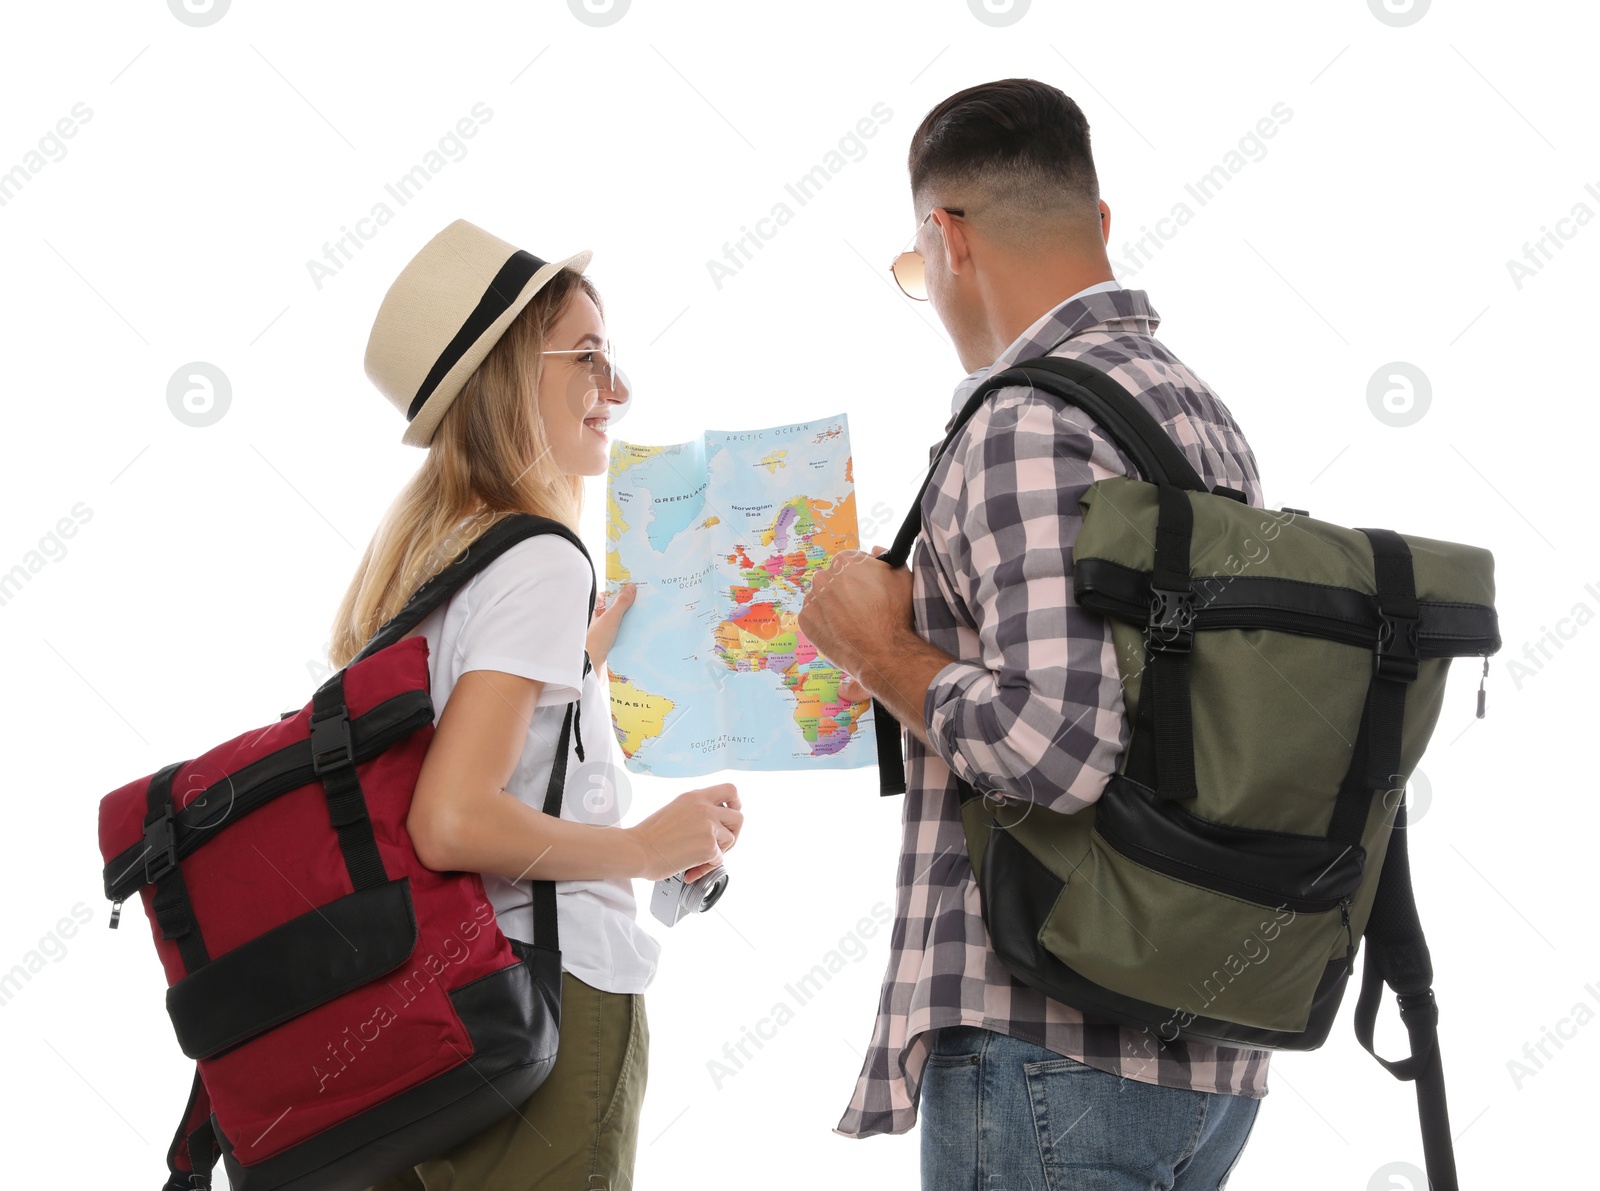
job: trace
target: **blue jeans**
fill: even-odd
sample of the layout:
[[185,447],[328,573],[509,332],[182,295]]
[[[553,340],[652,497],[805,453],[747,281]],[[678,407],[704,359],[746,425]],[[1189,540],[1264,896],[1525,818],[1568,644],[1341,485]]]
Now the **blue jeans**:
[[1103,1072],[1029,1042],[978,1027],[962,1025],[936,1029],[920,1092],[921,1191],[1215,1191],[1225,1185],[1255,1121],[1259,1100],[1248,1097],[1155,1086]]

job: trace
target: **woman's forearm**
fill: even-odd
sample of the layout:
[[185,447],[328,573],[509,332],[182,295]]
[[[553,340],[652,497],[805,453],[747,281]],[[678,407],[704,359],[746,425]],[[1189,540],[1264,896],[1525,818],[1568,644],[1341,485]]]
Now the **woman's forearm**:
[[512,879],[560,880],[647,876],[659,868],[646,845],[631,828],[580,823],[550,816],[501,789],[478,797],[452,799],[421,832],[411,827],[421,862],[437,871],[462,870],[496,874]]

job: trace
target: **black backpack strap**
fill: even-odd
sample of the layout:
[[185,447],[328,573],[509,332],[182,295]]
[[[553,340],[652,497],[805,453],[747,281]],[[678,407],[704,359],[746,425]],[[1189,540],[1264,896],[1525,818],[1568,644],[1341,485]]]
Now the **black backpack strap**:
[[364,794],[355,766],[348,711],[344,695],[344,669],[333,674],[314,694],[310,724],[313,773],[320,779],[353,890],[372,888],[388,882],[387,874],[377,846]]
[[[545,814],[555,818],[560,818],[567,772],[567,759],[576,737],[582,731],[578,711],[581,700],[581,689],[579,699],[569,704],[563,722],[542,809]],[[560,954],[556,886],[554,880],[533,879],[531,883],[534,924],[533,946]],[[583,673],[586,678],[591,666],[586,653]],[[580,762],[584,759],[580,742],[577,746]]]
[[142,854],[146,882],[154,885],[152,909],[164,939],[176,942],[186,972],[193,973],[210,962],[177,857],[173,818],[175,811],[172,795],[172,782],[175,774],[187,761],[170,763],[152,775],[147,786],[147,812],[144,822],[144,847]]
[[1195,491],[1207,491],[1203,480],[1157,419],[1119,383],[1099,368],[1083,359],[1047,355],[1020,363],[984,384],[984,388],[1029,384],[1085,410],[1110,440],[1133,459],[1142,478],[1150,482]]
[[189,1099],[167,1155],[169,1176],[161,1191],[204,1191],[212,1186],[211,1175],[221,1150],[210,1120],[211,1104],[197,1065]]
[[[894,567],[905,566],[921,526],[921,504],[939,462],[983,402],[998,389],[1021,386],[1041,390],[1085,411],[1103,433],[1134,461],[1141,477],[1163,488],[1162,514],[1158,527],[1156,568],[1159,575],[1182,575],[1182,599],[1173,598],[1152,611],[1152,630],[1167,648],[1153,651],[1154,680],[1149,687],[1162,693],[1144,701],[1152,714],[1181,726],[1188,716],[1186,613],[1193,615],[1188,603],[1189,518],[1175,525],[1176,515],[1190,513],[1182,491],[1207,491],[1203,480],[1154,416],[1118,382],[1086,360],[1046,355],[1022,362],[985,379],[972,393],[950,427],[890,548],[878,558]],[[882,704],[875,700],[873,706],[881,795],[904,793],[905,775],[899,724]],[[1193,796],[1192,748],[1174,748],[1163,754],[1166,781],[1160,788],[1171,797]],[[1186,740],[1186,732],[1171,739]]]
[[314,693],[310,723],[313,770],[322,783],[353,889],[359,890],[381,885],[388,879],[374,836],[365,798],[356,772],[351,741],[348,710],[343,687],[346,668],[403,638],[460,588],[513,545],[528,538],[548,534],[561,536],[574,543],[591,565],[591,613],[596,593],[592,562],[580,539],[566,526],[551,519],[529,514],[511,514],[494,523],[467,547],[461,556],[423,583],[397,614],[384,623],[351,662],[328,678]]
[[[1366,947],[1362,983],[1354,1014],[1355,1033],[1362,1046],[1398,1080],[1414,1081],[1430,1191],[1459,1191],[1437,1031],[1438,1011],[1432,987],[1431,959],[1417,911],[1408,860],[1405,801],[1398,805],[1365,936]],[[1374,1027],[1385,984],[1395,992],[1401,1019],[1407,1030],[1411,1054],[1402,1060],[1386,1060],[1374,1052]]]
[[[589,614],[592,618],[598,591],[591,558],[581,539],[568,526],[549,518],[521,513],[504,516],[470,544],[460,557],[423,584],[396,615],[384,624],[351,663],[401,639],[464,584],[512,546],[531,537],[550,534],[565,538],[579,549],[591,566]],[[581,740],[580,696],[567,707],[542,810],[553,817],[560,817],[567,768],[567,755],[575,746],[580,763],[584,758]],[[559,953],[555,881],[531,881],[535,924],[533,945]],[[592,668],[586,652],[582,675],[586,677]]]
[[1198,793],[1194,768],[1189,654],[1193,643],[1194,602],[1189,569],[1194,514],[1184,490],[1164,483],[1158,489],[1159,508],[1151,580],[1151,611],[1145,634],[1145,664],[1140,677],[1140,694],[1123,772],[1170,800],[1193,798]]
[[[515,513],[504,516],[472,542],[458,558],[422,584],[397,614],[378,629],[362,650],[351,660],[352,664],[403,638],[462,586],[513,545],[528,538],[548,534],[563,537],[578,548],[593,567],[588,551],[575,533],[565,525],[552,519],[530,514]],[[592,580],[590,601],[591,613],[597,591]]]
[[1375,596],[1380,622],[1371,675],[1349,767],[1342,780],[1327,833],[1328,837],[1354,846],[1359,844],[1369,816],[1373,793],[1404,785],[1402,746],[1407,687],[1418,676],[1418,608],[1413,560],[1404,537],[1388,529],[1369,528],[1358,530],[1368,538],[1373,556]]

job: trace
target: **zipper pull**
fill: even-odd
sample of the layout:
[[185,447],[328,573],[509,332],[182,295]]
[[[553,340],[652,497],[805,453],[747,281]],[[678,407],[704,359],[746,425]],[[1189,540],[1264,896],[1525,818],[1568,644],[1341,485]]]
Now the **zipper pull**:
[[121,899],[113,902],[109,924],[109,928],[114,929],[118,927],[120,919],[121,909],[123,903]]
[[1346,965],[1348,974],[1353,974],[1353,963],[1356,953],[1356,949],[1349,914],[1350,898],[1346,897],[1339,902],[1342,923],[1347,933],[1347,944]]
[[1480,719],[1485,718],[1486,702],[1485,684],[1489,668],[1488,656],[1484,654],[1483,663],[1483,668],[1477,695],[1476,717]]

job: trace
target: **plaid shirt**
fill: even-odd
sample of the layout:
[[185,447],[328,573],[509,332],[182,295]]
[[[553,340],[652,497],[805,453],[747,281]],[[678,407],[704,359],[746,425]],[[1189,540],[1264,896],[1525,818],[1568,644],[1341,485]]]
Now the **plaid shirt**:
[[[924,700],[924,715],[934,752],[907,734],[907,781],[890,956],[870,1047],[849,1106],[834,1131],[850,1137],[910,1130],[934,1028],[958,1024],[979,1026],[1028,1040],[1098,1069],[1151,1084],[1259,1097],[1266,1092],[1267,1051],[1162,1041],[1153,1032],[1094,1022],[1014,978],[991,949],[965,847],[955,777],[977,787],[1070,813],[1098,799],[1128,740],[1120,678],[1108,621],[1079,609],[1072,595],[1072,549],[1081,521],[1078,498],[1091,482],[1138,471],[1080,410],[1027,388],[1011,387],[991,395],[941,460],[922,502],[923,528],[913,560],[914,624],[919,635],[959,660],[939,671]],[[1202,381],[1152,335],[1160,320],[1143,291],[1123,289],[1114,280],[1079,292],[1042,317],[993,362],[958,385],[951,408],[957,412],[985,375],[1041,354],[1086,358],[1121,383],[1164,425],[1209,486],[1228,483],[1259,508],[1263,497],[1252,452],[1227,409]]]

